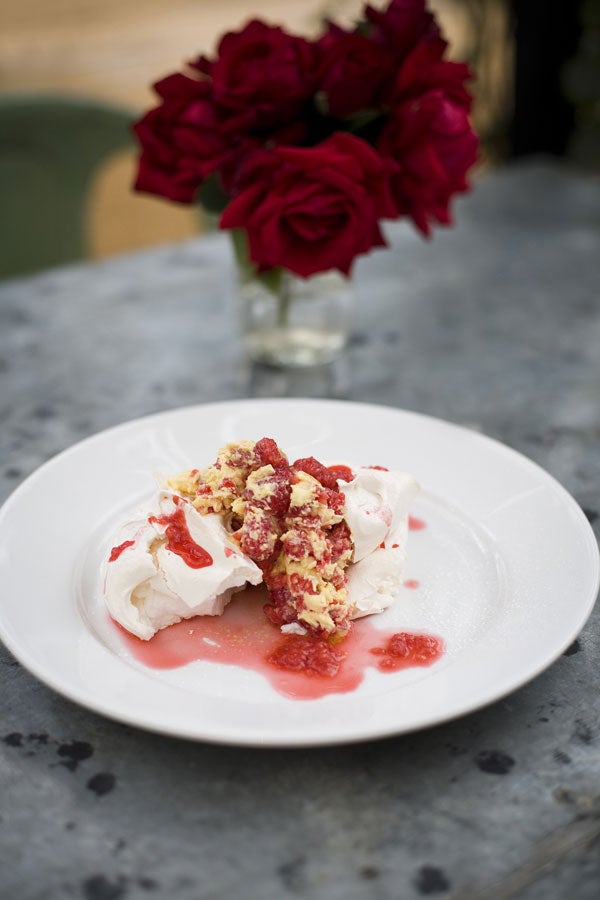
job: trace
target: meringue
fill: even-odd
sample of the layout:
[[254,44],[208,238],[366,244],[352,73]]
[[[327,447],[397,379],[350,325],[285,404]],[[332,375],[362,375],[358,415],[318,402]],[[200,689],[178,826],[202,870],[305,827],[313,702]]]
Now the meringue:
[[348,600],[352,609],[350,619],[381,612],[393,603],[402,580],[406,558],[406,545],[408,533],[408,517],[410,506],[420,488],[415,478],[407,473],[365,468],[355,468],[353,481],[337,483],[345,498],[344,518],[350,529],[354,547],[353,561],[348,570]]
[[[104,594],[107,607],[112,617],[131,633],[144,640],[149,640],[159,629],[197,615],[220,615],[236,590],[240,590],[248,583],[255,585],[262,581],[262,572],[256,564],[240,552],[224,527],[218,514],[200,515],[189,502],[172,492],[163,490],[158,493],[151,508],[122,527],[114,539],[114,545],[104,564]],[[175,514],[182,516],[193,546],[205,551],[212,560],[209,564],[192,567],[170,547],[167,532],[170,523],[166,521]]]

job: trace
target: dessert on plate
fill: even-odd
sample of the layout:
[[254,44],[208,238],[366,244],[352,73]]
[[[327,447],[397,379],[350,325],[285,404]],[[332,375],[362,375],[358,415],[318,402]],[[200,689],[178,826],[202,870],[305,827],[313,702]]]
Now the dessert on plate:
[[268,598],[263,612],[284,633],[328,637],[335,642],[346,636],[354,619],[384,610],[394,601],[404,568],[409,507],[419,488],[413,476],[376,467],[327,466],[310,456],[291,463],[271,437],[256,441],[238,441],[221,448],[214,463],[205,469],[191,469],[165,479],[151,505],[120,529],[104,561],[104,596],[111,616],[132,634],[146,641],[164,627],[198,615],[220,616],[234,593],[249,585],[266,584]]

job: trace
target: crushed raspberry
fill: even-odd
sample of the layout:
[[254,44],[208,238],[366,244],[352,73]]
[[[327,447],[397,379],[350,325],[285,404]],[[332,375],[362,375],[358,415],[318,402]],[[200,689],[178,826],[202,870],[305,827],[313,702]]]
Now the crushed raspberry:
[[[231,466],[238,469],[252,469],[255,464],[254,453],[253,449],[238,446],[231,447],[228,461]],[[219,463],[216,464],[220,467]]]
[[279,668],[297,672],[303,672],[309,675],[331,677],[336,675],[345,657],[345,653],[338,647],[332,645],[326,638],[314,638],[297,635],[287,635],[269,656],[267,661]]
[[383,670],[395,670],[404,668],[408,665],[413,666],[427,666],[440,657],[443,647],[440,639],[429,635],[400,632],[391,636],[385,646],[371,648],[371,653],[381,657],[377,667]]
[[393,635],[389,643],[389,653],[394,656],[401,657],[411,656],[416,659],[421,660],[425,660],[430,656],[432,651],[437,649],[438,642],[437,638],[426,635],[411,634],[402,632]]
[[272,516],[259,508],[250,508],[246,513],[243,525],[238,532],[241,550],[257,563],[264,563],[272,559],[275,553],[279,532],[276,522]]
[[344,553],[351,551],[353,547],[350,530],[346,522],[343,521],[333,526],[327,538],[327,542],[332,561],[336,561],[342,557]]
[[327,488],[323,488],[323,490],[318,493],[317,498],[320,503],[333,511],[337,515],[342,515],[344,510],[345,502],[345,498],[343,494],[338,491]]
[[311,551],[311,544],[309,539],[305,532],[298,530],[287,532],[282,538],[282,548],[284,553],[291,559],[299,560],[309,555]]
[[270,438],[264,437],[257,442],[254,449],[259,466],[272,465],[275,469],[288,466],[288,461],[286,457],[279,448],[276,442]]
[[268,571],[264,570],[265,581],[268,589],[271,603],[264,607],[264,611],[272,622],[279,625],[297,621],[298,613],[296,601],[289,578],[285,573],[278,573],[274,575]]
[[316,594],[317,591],[313,583],[310,579],[293,572],[289,577],[292,594],[300,597],[305,594]]
[[309,457],[299,459],[293,464],[293,468],[299,471],[302,471],[310,475],[320,482],[323,487],[333,490],[337,490],[337,485],[336,476],[325,466],[313,457]]
[[287,623],[283,615],[283,608],[272,603],[263,605],[263,612],[272,624],[279,627],[284,624],[289,624],[295,619],[291,619]]
[[348,578],[345,571],[338,570],[334,570],[330,577],[331,582],[336,589],[342,589],[347,586]]
[[294,601],[294,597],[287,585],[287,579],[284,573],[269,578],[269,596],[271,603],[264,606],[263,610],[272,623],[279,626],[285,624],[289,624],[297,620],[297,612]]
[[[275,473],[263,476],[255,481],[252,488],[246,488],[242,495],[249,505],[258,507],[267,510],[275,516],[282,516],[288,511],[291,491],[290,478],[290,471],[279,468]],[[264,496],[259,495],[266,489]]]

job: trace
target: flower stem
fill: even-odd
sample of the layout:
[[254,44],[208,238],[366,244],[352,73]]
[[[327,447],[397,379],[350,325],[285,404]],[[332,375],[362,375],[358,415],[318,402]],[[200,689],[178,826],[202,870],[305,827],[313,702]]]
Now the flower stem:
[[281,294],[283,278],[283,269],[279,267],[275,267],[262,272],[258,272],[256,267],[249,257],[248,244],[246,234],[243,229],[232,229],[230,233],[232,241],[235,259],[239,269],[243,276],[250,279],[254,279],[262,284],[270,292],[279,298]]
[[284,272],[281,272],[278,288],[276,294],[279,302],[277,312],[277,324],[279,328],[285,328],[289,323],[289,318],[291,303],[291,298],[290,283]]

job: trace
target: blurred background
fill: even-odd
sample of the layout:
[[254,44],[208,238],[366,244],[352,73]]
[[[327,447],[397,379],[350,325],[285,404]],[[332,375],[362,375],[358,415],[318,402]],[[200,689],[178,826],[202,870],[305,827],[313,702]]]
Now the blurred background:
[[[314,34],[327,16],[349,24],[356,18],[363,4],[352,0],[194,0],[22,0],[14,5],[3,0],[0,16],[0,188],[3,198],[0,220],[0,279],[80,257],[98,258],[192,236],[204,227],[195,211],[131,191],[136,155],[128,124],[155,102],[150,84],[182,66],[185,60],[214,49],[221,33],[257,16],[301,34]],[[484,150],[479,175],[517,158],[542,154],[562,158],[570,165],[600,172],[600,0],[429,0],[450,45],[452,58],[469,61],[476,75],[474,119]],[[66,218],[77,221],[77,234],[61,237]],[[44,248],[50,222],[55,241]],[[375,7],[387,6],[385,0],[372,0]]]

